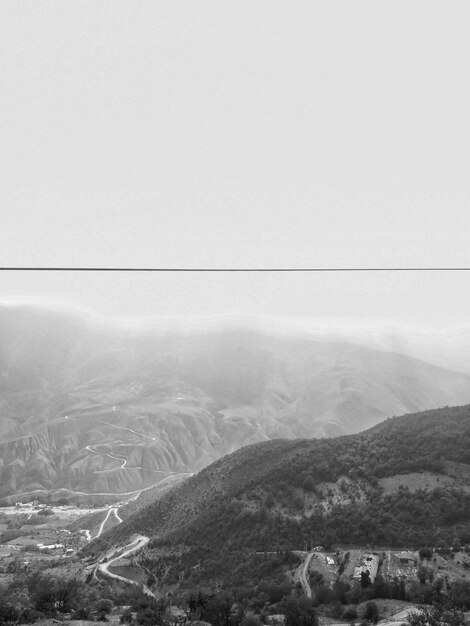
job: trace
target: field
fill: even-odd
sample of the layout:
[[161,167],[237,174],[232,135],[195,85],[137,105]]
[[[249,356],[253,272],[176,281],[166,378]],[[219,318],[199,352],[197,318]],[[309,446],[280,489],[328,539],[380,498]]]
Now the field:
[[[102,512],[107,509],[99,509],[83,508],[72,506],[57,506],[49,507],[29,505],[18,507],[13,506],[0,508],[0,560],[10,557],[16,557],[28,553],[27,560],[41,559],[48,560],[71,553],[86,543],[87,539],[86,534],[80,531],[79,520],[93,512]],[[78,522],[76,530],[71,532],[68,528],[72,522]],[[39,546],[53,546],[57,546],[49,549],[43,549]]]
[[[309,566],[309,574],[315,571],[322,575],[327,584],[333,584],[337,577],[338,564],[336,554],[332,553],[322,553],[318,552],[311,558]],[[326,559],[330,559],[334,560],[334,564],[329,564]]]

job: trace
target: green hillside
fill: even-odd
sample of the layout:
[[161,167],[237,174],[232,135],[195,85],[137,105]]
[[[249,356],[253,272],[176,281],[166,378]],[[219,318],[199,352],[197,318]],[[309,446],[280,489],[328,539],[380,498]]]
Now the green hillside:
[[[463,543],[470,543],[470,406],[446,408],[390,419],[361,434],[321,440],[277,440],[249,446],[219,460],[136,514],[107,535],[106,542],[120,542],[137,531],[153,539],[141,560],[163,584],[179,582],[183,588],[217,581],[224,586],[259,581],[263,560],[257,552],[278,552],[302,549],[305,541],[327,547],[346,546],[405,547],[414,549],[427,545],[450,545],[456,537]],[[396,477],[396,488],[384,490],[384,483],[391,477]],[[416,476],[422,477],[423,485],[417,487]]]

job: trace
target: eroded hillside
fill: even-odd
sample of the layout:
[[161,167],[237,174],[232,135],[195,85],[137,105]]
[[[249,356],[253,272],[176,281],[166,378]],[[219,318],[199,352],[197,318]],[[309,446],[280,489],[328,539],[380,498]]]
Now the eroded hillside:
[[331,436],[360,431],[391,415],[470,401],[470,377],[389,352],[381,352],[333,341],[314,341],[308,337],[283,337],[241,329],[207,332],[163,332],[152,328],[133,330],[113,327],[82,317],[24,307],[0,309],[0,497],[66,490],[70,498],[88,493],[120,493],[147,486],[172,473],[194,472],[226,454],[248,444],[279,438]]

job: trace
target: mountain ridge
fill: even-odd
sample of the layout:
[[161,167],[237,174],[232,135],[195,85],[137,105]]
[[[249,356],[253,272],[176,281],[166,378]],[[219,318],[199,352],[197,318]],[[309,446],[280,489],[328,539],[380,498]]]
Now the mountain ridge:
[[[391,418],[361,433],[328,439],[304,440],[275,440],[251,445],[225,456],[169,491],[152,504],[133,512],[131,507],[121,513],[127,518],[103,537],[104,545],[124,543],[135,531],[150,538],[147,551],[139,558],[164,587],[178,579],[182,588],[216,585],[220,577],[224,585],[243,584],[239,575],[248,576],[247,565],[256,553],[301,550],[306,541],[333,551],[338,547],[368,546],[372,549],[416,549],[426,546],[451,545],[456,536],[464,544],[470,541],[470,404]],[[100,545],[89,544],[88,551],[100,551]],[[222,574],[227,562],[233,565],[231,572]],[[250,583],[260,583],[254,576]]]
[[56,312],[0,307],[0,497],[38,490],[48,494],[64,488],[76,492],[127,492],[150,484],[159,474],[195,472],[223,455],[249,443],[277,438],[329,436],[361,430],[388,416],[444,405],[470,402],[470,376],[442,368],[395,353],[383,352],[343,342],[317,342],[305,336],[281,337],[246,329],[217,330],[200,334],[110,328],[83,317]]

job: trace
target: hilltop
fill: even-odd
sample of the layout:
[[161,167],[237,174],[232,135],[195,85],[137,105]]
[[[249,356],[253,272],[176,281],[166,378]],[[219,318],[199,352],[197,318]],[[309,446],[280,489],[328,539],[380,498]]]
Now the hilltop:
[[389,416],[441,406],[470,403],[470,376],[439,367],[397,353],[375,350],[326,337],[319,341],[305,334],[281,335],[248,328],[164,329],[156,327],[124,328],[66,312],[48,311],[30,307],[0,307],[0,496],[23,499],[44,496],[82,500],[99,493],[108,499],[155,484],[172,475],[198,471],[222,456],[244,446],[276,438],[328,437],[360,431]]

